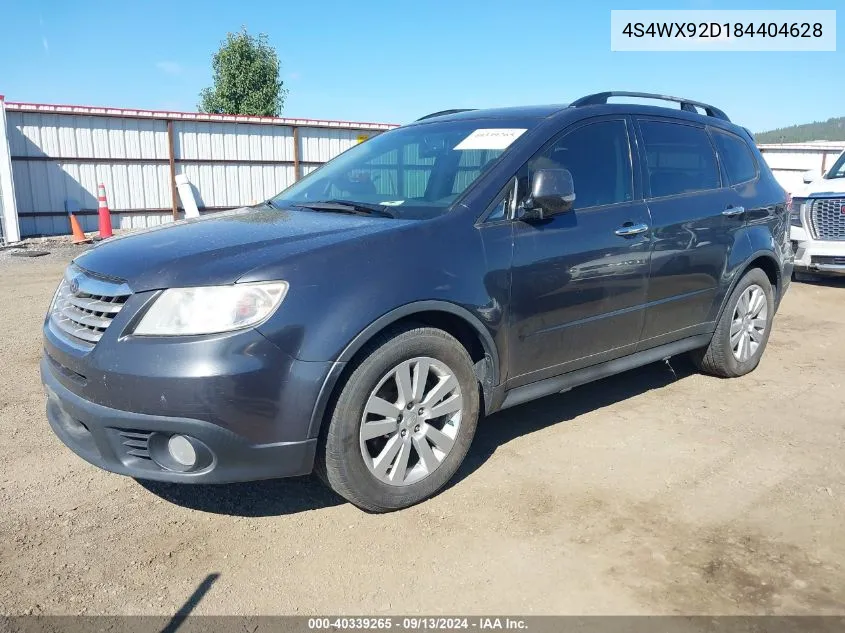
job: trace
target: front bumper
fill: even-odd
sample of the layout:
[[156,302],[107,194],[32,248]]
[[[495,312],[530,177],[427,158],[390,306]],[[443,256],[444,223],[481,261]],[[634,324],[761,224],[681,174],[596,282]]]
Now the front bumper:
[[799,272],[804,272],[813,274],[834,276],[845,275],[845,242],[839,241],[825,241],[813,239],[803,227],[792,226],[790,236],[795,254],[794,269]]
[[[308,474],[312,470],[317,440],[312,417],[319,394],[333,363],[307,362],[291,358],[254,330],[187,341],[124,339],[105,337],[86,354],[72,348],[46,323],[44,330],[44,355],[41,361],[41,376],[47,395],[47,418],[56,435],[80,457],[106,470],[142,479],[176,482],[219,483],[264,479]],[[188,435],[197,450],[197,464],[187,469],[167,457],[167,441],[173,434]]]
[[[210,423],[195,419],[138,414],[110,408],[90,402],[72,393],[59,383],[50,367],[51,361],[44,357],[41,363],[42,378],[47,394],[47,418],[55,434],[75,453],[90,463],[105,470],[137,478],[173,482],[206,483],[228,483],[308,474],[312,471],[317,439],[255,446],[232,432]],[[165,440],[176,433],[192,437],[207,449],[207,459],[200,462],[197,470],[182,472],[161,466],[154,456],[157,448],[162,451],[160,461],[166,461]]]

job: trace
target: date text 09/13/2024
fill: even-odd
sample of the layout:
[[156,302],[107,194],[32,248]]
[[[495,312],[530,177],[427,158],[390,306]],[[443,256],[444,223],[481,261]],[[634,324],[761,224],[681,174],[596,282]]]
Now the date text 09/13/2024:
[[388,617],[317,617],[308,619],[308,629],[317,631],[322,630],[387,630],[394,629],[415,631],[426,630],[438,631],[447,630],[526,630],[528,626],[525,619],[509,617],[425,617],[421,616],[396,618]]

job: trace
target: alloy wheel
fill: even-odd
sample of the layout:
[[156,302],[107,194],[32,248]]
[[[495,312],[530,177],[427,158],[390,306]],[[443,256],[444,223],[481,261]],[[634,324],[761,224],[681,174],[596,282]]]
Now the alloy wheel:
[[359,431],[361,453],[370,472],[380,481],[395,486],[406,486],[420,481],[439,468],[454,446],[461,420],[463,400],[459,383],[453,371],[441,361],[428,357],[417,357],[400,363],[383,376],[366,401]]
[[730,329],[730,345],[736,359],[741,362],[745,362],[755,354],[763,340],[768,324],[768,305],[765,291],[758,285],[752,284],[742,292],[735,308]]

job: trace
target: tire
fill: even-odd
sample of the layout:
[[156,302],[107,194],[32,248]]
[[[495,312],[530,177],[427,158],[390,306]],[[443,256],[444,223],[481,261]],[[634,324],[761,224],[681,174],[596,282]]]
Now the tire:
[[[368,346],[338,395],[318,448],[316,472],[330,488],[360,508],[373,512],[386,512],[411,506],[433,496],[452,478],[465,457],[475,433],[479,412],[479,388],[469,353],[453,336],[441,330],[428,327],[412,327],[386,333]],[[421,373],[427,376],[423,391],[417,391],[417,377]],[[396,375],[408,369],[404,382]],[[388,457],[393,450],[398,450],[387,467]],[[375,429],[389,432],[370,437]],[[447,409],[446,415],[427,418]]]
[[[759,363],[768,341],[775,311],[774,293],[769,279],[761,269],[755,268],[748,271],[741,279],[729,297],[709,345],[690,354],[697,368],[706,373],[721,377],[738,377],[753,371]],[[761,290],[764,297],[765,318],[753,318],[742,321],[743,314],[747,314],[746,304],[740,305],[751,293],[756,293],[755,288]],[[732,329],[737,323],[737,316],[741,317],[737,331],[733,336],[745,337],[743,344],[749,345],[744,354],[742,346],[738,349],[732,342]],[[743,330],[750,325],[756,334],[750,333],[746,338]],[[760,332],[754,325],[765,321],[765,329]]]

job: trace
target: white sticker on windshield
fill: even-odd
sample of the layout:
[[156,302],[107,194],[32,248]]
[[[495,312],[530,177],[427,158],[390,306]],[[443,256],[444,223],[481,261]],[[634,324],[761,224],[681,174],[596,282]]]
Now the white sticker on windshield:
[[380,204],[384,206],[398,206],[403,204],[405,200],[400,200],[396,201],[383,201],[378,204]]
[[516,140],[527,129],[505,128],[488,128],[475,130],[457,145],[455,146],[454,150],[502,150],[506,148]]

